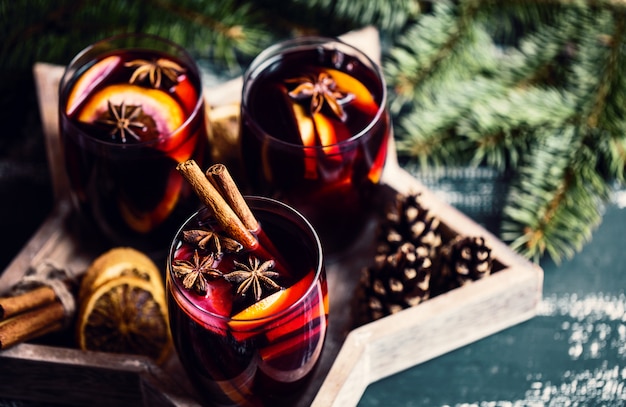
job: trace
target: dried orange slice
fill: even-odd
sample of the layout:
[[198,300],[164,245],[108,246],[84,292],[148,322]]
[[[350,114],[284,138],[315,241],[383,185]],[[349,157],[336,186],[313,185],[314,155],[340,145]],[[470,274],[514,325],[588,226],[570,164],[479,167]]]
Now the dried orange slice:
[[96,289],[81,303],[77,323],[77,338],[79,347],[84,350],[140,355],[144,355],[152,358],[158,363],[164,362],[170,352],[172,343],[169,328],[167,312],[164,298],[149,281],[136,277],[125,276],[111,279]]
[[142,279],[150,283],[154,288],[160,298],[164,298],[164,286],[160,270],[150,258],[142,252],[130,247],[116,247],[105,252],[96,258],[89,266],[82,279],[78,297],[81,302],[85,300],[93,291],[105,283],[115,278],[130,276]]

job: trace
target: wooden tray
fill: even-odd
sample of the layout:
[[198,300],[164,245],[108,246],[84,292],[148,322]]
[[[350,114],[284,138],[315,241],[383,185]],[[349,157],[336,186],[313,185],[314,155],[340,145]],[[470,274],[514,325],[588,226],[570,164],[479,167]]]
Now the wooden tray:
[[[459,211],[439,199],[409,174],[400,168],[393,153],[385,169],[379,192],[381,203],[398,193],[421,192],[423,204],[439,217],[449,235],[483,236],[491,249],[498,271],[487,278],[438,296],[410,309],[354,329],[353,318],[353,299],[362,268],[370,264],[373,257],[373,234],[376,222],[370,222],[363,239],[340,258],[328,265],[330,320],[328,335],[318,369],[300,403],[319,407],[356,405],[368,384],[448,352],[533,317],[541,297],[543,273],[540,268],[514,253],[501,241]],[[119,355],[82,351],[68,346],[38,341],[17,345],[0,353],[0,398],[30,400],[71,405],[126,405],[167,406],[198,405],[197,399],[175,354],[161,367],[149,359],[132,355]],[[45,261],[52,261],[78,273],[82,272],[97,253],[73,234],[72,213],[66,198],[67,184],[60,159],[56,103],[58,82],[62,73],[62,67],[39,63],[34,69],[55,197],[57,203],[51,214],[0,277],[0,295],[21,279],[27,270]],[[236,101],[241,82],[236,80],[221,86],[221,93],[214,90],[206,94],[210,106]],[[377,33],[369,29],[358,33],[357,40],[378,44]]]

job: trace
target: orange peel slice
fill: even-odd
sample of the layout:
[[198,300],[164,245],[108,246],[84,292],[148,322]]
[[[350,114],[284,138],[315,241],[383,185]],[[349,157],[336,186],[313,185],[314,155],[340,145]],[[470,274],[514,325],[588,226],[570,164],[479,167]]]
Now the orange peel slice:
[[379,149],[370,169],[368,173],[368,179],[374,184],[379,184],[385,166],[389,142],[389,138],[385,137]]
[[245,339],[256,334],[255,330],[268,323],[267,319],[285,310],[300,299],[306,292],[312,283],[315,274],[311,272],[290,287],[276,292],[251,305],[238,313],[229,321],[229,325],[233,332],[233,336],[239,340]]
[[292,108],[302,142],[304,147],[304,173],[306,179],[315,179],[318,177],[318,148],[314,148],[321,146],[324,156],[319,159],[329,159],[335,161],[341,161],[342,159],[338,142],[348,139],[350,134],[346,126],[340,121],[330,119],[322,114],[318,113],[311,116],[307,114],[305,108],[297,103],[293,103]]
[[344,72],[332,68],[328,68],[327,71],[334,79],[338,88],[345,92],[351,93],[356,97],[349,103],[353,103],[357,105],[359,109],[371,115],[375,115],[378,111],[379,107],[372,94],[363,83],[354,77]]
[[66,112],[68,115],[72,115],[76,109],[85,99],[89,93],[99,85],[121,62],[121,57],[113,55],[105,58],[97,62],[85,71],[77,80],[69,94],[66,105]]
[[175,85],[174,89],[174,93],[185,108],[187,115],[191,114],[195,108],[198,102],[198,92],[192,83],[190,79],[186,76],[179,77],[179,82]]
[[123,276],[109,280],[94,291],[81,303],[77,323],[77,340],[79,347],[83,350],[99,351],[116,353],[145,355],[151,357],[159,364],[164,362],[171,350],[171,339],[165,299],[150,282],[140,278],[129,276]]
[[292,107],[300,136],[304,147],[304,179],[315,179],[318,177],[317,170],[317,163],[316,152],[314,148],[308,148],[315,146],[315,133],[313,119],[305,113],[304,109],[301,105],[293,103]]

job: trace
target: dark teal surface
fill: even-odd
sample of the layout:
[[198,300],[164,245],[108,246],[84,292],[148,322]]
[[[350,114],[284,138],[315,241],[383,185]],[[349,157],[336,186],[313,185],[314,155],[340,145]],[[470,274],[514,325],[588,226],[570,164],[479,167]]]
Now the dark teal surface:
[[626,192],[617,192],[591,242],[573,258],[558,265],[551,261],[542,262],[544,273],[544,290],[537,317],[479,341],[370,385],[359,403],[360,407],[383,406],[449,406],[470,407],[625,406],[626,402],[626,241],[624,235],[626,227]]

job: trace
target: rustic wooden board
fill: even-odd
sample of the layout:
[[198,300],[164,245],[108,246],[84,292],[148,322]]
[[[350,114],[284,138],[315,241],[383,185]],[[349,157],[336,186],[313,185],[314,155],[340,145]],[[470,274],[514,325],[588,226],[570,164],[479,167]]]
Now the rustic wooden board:
[[[497,332],[532,317],[541,298],[543,271],[514,253],[494,236],[454,208],[443,202],[399,166],[393,153],[385,169],[379,193],[381,203],[398,193],[420,192],[425,206],[438,216],[449,234],[479,235],[485,238],[499,267],[498,272],[483,280],[438,296],[412,308],[355,329],[353,301],[361,271],[372,259],[376,219],[370,219],[361,241],[327,266],[330,304],[330,325],[323,353],[315,376],[301,400],[301,406],[349,406],[357,403],[368,384]],[[162,367],[150,360],[132,355],[115,355],[81,351],[66,344],[25,343],[0,352],[0,397],[79,405],[154,405],[173,406],[198,404],[175,353]],[[0,295],[21,278],[28,269],[44,261],[52,261],[80,275],[100,249],[78,232],[67,199],[67,182],[63,174],[62,153],[58,141],[58,123],[56,107],[58,82],[62,73],[62,67],[37,63],[34,68],[53,184],[57,206],[14,260],[0,276]],[[235,80],[207,93],[207,100],[211,106],[236,102],[241,83]],[[370,29],[358,33],[357,38],[377,53],[378,33]]]

